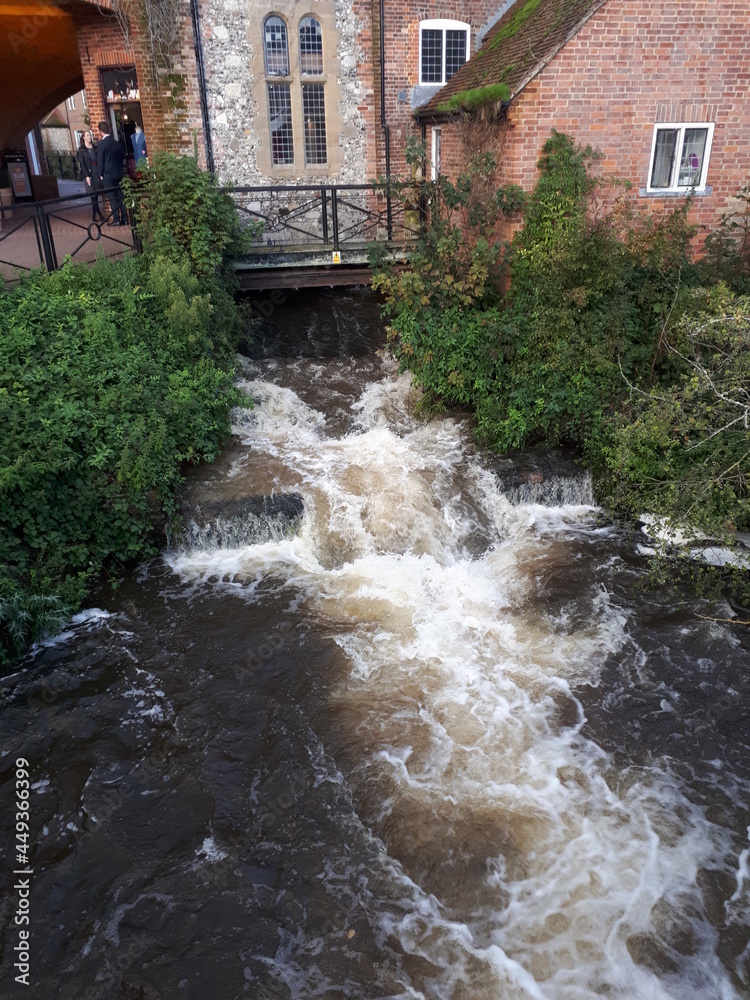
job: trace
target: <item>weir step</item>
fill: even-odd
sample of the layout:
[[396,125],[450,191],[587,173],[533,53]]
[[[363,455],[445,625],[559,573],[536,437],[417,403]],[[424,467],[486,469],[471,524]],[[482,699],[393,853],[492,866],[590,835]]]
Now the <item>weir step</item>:
[[297,531],[304,512],[304,500],[298,492],[286,494],[260,495],[205,501],[184,507],[185,523],[182,539],[182,547],[188,549],[239,548],[291,536]]

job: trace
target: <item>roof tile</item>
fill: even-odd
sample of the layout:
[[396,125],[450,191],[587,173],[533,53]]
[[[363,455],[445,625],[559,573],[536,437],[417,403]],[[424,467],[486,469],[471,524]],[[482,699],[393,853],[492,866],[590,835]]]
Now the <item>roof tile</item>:
[[444,87],[416,112],[419,117],[426,117],[442,111],[451,97],[458,94],[499,84],[506,84],[511,99],[517,95],[529,81],[607,0],[517,0],[486,34],[480,49],[451,79]]

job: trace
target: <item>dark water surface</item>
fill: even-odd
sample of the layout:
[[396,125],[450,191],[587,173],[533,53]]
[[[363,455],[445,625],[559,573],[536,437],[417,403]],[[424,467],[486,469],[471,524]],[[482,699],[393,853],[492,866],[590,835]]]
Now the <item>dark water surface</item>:
[[[186,512],[203,512],[175,550],[130,574],[54,642],[33,652],[2,688],[2,917],[0,995],[69,1000],[422,998],[453,1000],[734,1000],[748,995],[750,979],[750,640],[742,628],[704,620],[672,605],[667,594],[640,589],[647,565],[636,533],[613,527],[592,504],[589,481],[561,455],[494,460],[475,449],[468,426],[450,415],[426,425],[414,417],[415,393],[384,356],[376,304],[368,293],[314,293],[274,306],[241,369],[256,407],[235,413],[235,440],[216,465],[193,472],[185,489]],[[30,987],[14,983],[15,907],[12,791],[17,757],[28,759],[31,778]],[[237,516],[245,497],[300,495],[305,511],[296,528]]]

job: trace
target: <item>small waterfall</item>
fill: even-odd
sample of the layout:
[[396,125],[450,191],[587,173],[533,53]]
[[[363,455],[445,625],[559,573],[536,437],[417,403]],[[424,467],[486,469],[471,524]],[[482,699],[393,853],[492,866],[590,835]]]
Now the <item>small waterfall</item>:
[[493,464],[493,469],[505,497],[513,506],[536,505],[548,507],[568,506],[593,506],[595,503],[591,473],[588,469],[583,469],[572,459],[561,453],[552,453],[541,455],[531,453],[497,460]]
[[181,546],[184,551],[199,550],[232,549],[272,541],[280,541],[296,533],[304,512],[304,501],[297,492],[264,496],[250,496],[214,501],[204,501],[187,511]]

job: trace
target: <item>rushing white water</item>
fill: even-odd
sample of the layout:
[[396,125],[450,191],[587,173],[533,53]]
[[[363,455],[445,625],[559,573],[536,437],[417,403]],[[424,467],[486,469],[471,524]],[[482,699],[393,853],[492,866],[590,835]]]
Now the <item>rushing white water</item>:
[[[260,586],[288,589],[294,607],[333,635],[341,656],[339,679],[329,692],[329,708],[346,751],[341,780],[349,783],[360,820],[385,847],[385,862],[404,905],[381,910],[381,940],[395,939],[406,954],[424,959],[422,992],[405,981],[403,996],[505,1000],[582,1000],[604,996],[626,1000],[728,1000],[739,996],[716,953],[716,931],[707,919],[696,879],[701,866],[719,866],[732,852],[730,834],[691,801],[665,761],[620,771],[602,749],[582,734],[583,711],[572,690],[583,682],[597,684],[603,663],[629,643],[627,615],[600,580],[591,579],[586,620],[571,622],[540,612],[532,583],[540,569],[574,564],[580,543],[613,531],[600,523],[585,478],[564,506],[512,502],[474,449],[468,428],[450,417],[429,423],[416,421],[409,379],[392,373],[364,388],[345,434],[331,433],[324,415],[290,389],[265,381],[246,381],[256,408],[235,412],[235,431],[245,445],[230,473],[234,489],[254,494],[298,491],[306,508],[298,533],[243,545],[229,532],[231,547],[210,545],[172,554],[171,566],[185,578],[227,587],[252,599]],[[328,986],[298,964],[291,937],[275,961],[295,996],[325,996]],[[732,919],[746,923],[750,914],[746,853],[738,865]],[[567,495],[556,483],[551,495]]]

